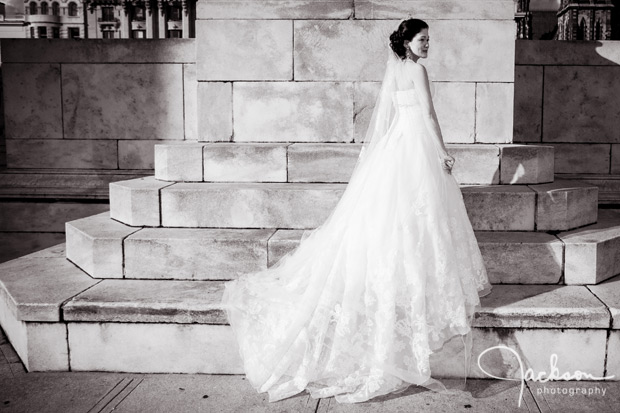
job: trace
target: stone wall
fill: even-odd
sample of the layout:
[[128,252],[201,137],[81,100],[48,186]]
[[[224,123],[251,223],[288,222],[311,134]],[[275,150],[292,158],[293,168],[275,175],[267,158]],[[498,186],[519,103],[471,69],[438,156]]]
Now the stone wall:
[[599,185],[603,201],[612,201],[610,192],[620,192],[620,132],[618,122],[620,115],[620,96],[618,82],[620,78],[620,42],[608,41],[582,42],[516,41],[515,109],[514,134],[515,142],[542,143],[555,146],[555,174],[569,174]]
[[153,145],[158,142],[196,139],[196,106],[195,47],[193,39],[137,40],[69,40],[63,39],[33,40],[2,39],[2,69],[8,168],[65,169],[94,169],[101,170],[153,168]]
[[512,142],[514,62],[514,5],[512,0],[411,0],[407,1],[363,0],[201,0],[197,5],[197,66],[199,119],[198,140],[205,141],[353,142],[360,139],[367,125],[387,57],[389,36],[403,18],[416,17],[426,20],[430,26],[431,47],[428,60],[423,61],[436,85],[435,102],[446,141],[451,143]]

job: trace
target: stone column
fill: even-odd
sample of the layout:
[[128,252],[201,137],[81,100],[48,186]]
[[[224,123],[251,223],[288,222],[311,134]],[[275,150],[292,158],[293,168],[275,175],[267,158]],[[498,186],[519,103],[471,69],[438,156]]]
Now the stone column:
[[147,0],[145,1],[146,25],[146,38],[148,39],[152,39],[157,37],[153,36],[155,35],[154,30],[154,22],[153,9],[152,5],[151,0]]
[[191,4],[189,0],[183,0],[182,3],[182,38],[190,38],[191,32],[190,34],[191,14]]
[[159,11],[158,16],[158,24],[159,38],[164,39],[162,38],[166,38],[167,25],[166,18],[166,4],[167,4],[165,0],[158,0]]

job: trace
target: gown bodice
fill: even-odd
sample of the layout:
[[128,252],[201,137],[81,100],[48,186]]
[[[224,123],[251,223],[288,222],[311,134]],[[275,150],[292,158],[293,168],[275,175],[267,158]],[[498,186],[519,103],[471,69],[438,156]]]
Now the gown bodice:
[[416,93],[415,89],[408,89],[404,90],[395,91],[393,95],[393,102],[395,107],[400,111],[406,108],[412,108],[414,109],[421,108],[421,104],[419,99]]

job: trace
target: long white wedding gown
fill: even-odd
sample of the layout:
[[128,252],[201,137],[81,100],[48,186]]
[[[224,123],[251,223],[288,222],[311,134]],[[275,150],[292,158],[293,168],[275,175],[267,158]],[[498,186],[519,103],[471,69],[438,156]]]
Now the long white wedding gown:
[[470,363],[471,343],[471,322],[480,297],[492,292],[484,265],[456,180],[442,166],[438,144],[428,133],[415,87],[391,92],[395,113],[388,130],[352,177],[335,209],[324,223],[313,231],[305,233],[299,246],[266,270],[244,275],[227,283],[222,301],[237,339],[248,381],[260,392],[269,392],[271,402],[308,390],[314,398],[335,396],[338,402],[361,402],[380,395],[403,390],[414,383],[436,391],[450,391],[441,377],[431,376],[430,357],[450,365],[453,371],[461,362],[464,375]]

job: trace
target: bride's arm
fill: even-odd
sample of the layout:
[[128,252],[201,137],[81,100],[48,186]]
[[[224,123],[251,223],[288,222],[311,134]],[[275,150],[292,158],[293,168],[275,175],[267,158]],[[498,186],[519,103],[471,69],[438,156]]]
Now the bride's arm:
[[430,90],[430,86],[426,69],[423,65],[414,63],[407,64],[409,74],[410,74],[415,87],[415,90],[423,108],[425,123],[429,131],[438,142],[443,150],[445,155],[448,155],[443,139],[441,131],[433,104]]

